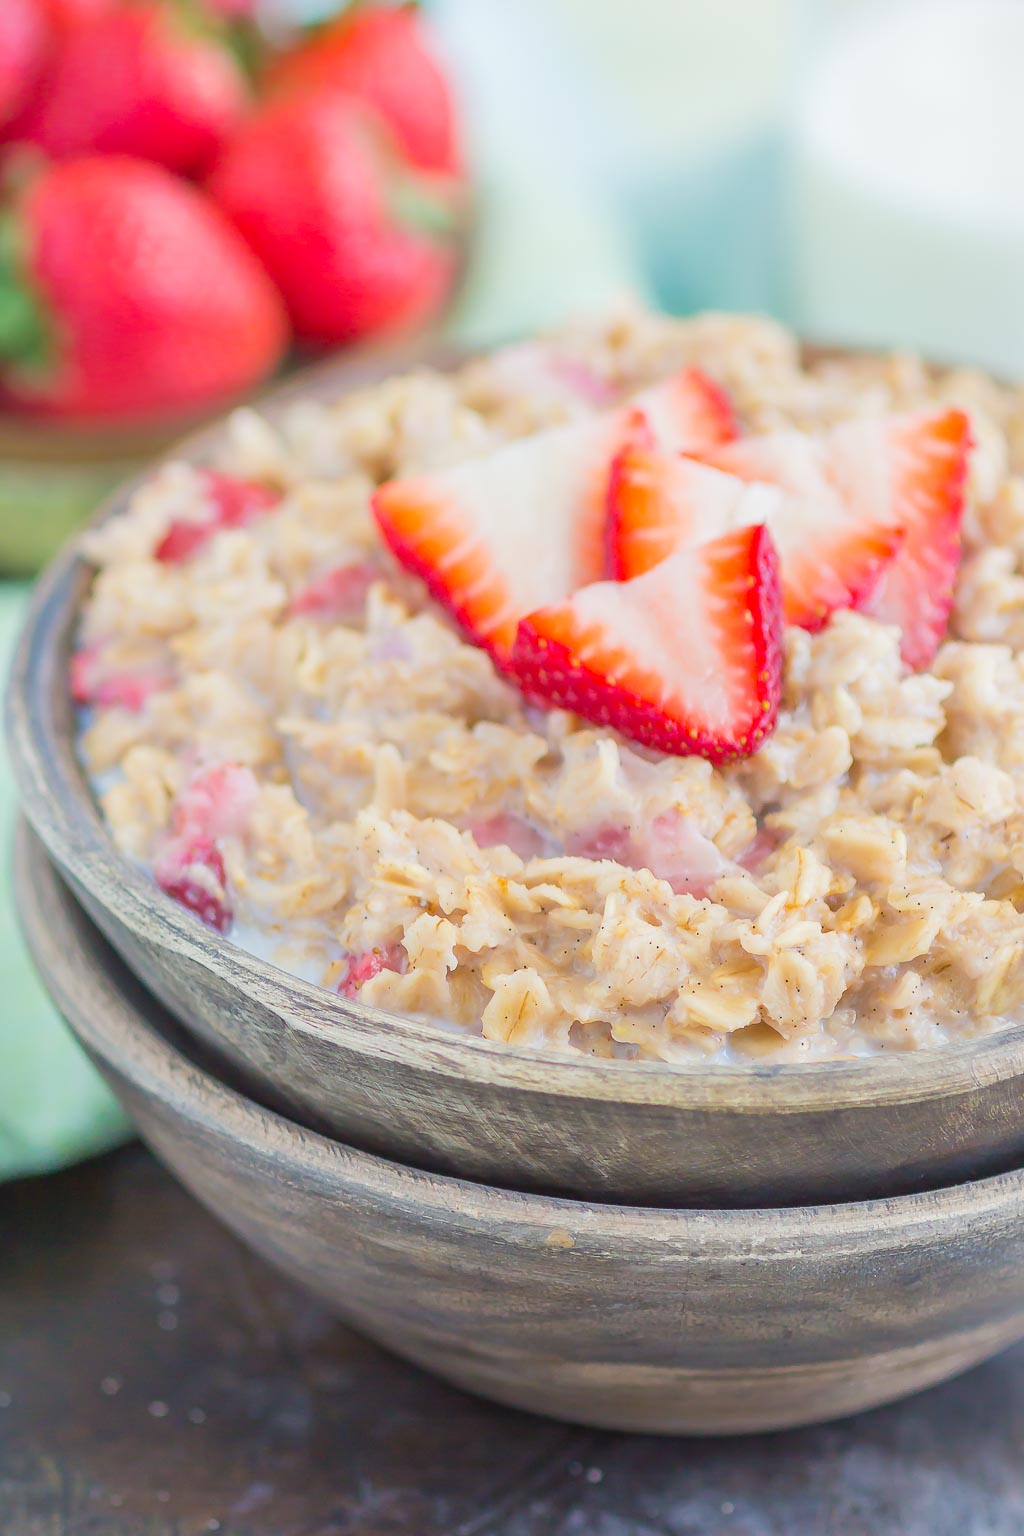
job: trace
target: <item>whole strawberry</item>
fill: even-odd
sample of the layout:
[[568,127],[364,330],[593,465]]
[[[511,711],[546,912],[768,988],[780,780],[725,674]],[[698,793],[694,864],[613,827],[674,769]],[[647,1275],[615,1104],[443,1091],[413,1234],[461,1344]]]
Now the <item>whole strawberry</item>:
[[109,12],[118,4],[120,0],[41,0],[42,7],[51,28],[58,36],[64,28]]
[[276,89],[307,91],[321,87],[340,89],[372,106],[387,122],[410,162],[421,169],[449,175],[459,174],[461,161],[456,114],[448,81],[425,36],[414,5],[356,4],[275,63],[268,83]]
[[420,322],[438,308],[453,279],[454,253],[450,238],[441,231],[453,211],[437,193],[437,178],[423,178],[403,165],[375,119],[359,103],[330,91],[308,97],[288,95],[268,103],[244,124],[226,148],[208,184],[211,193],[252,246],[285,299],[298,338],[319,345],[343,342]]
[[48,38],[48,22],[40,0],[3,0],[0,4],[0,125],[5,124],[20,110],[41,67]]
[[154,161],[183,174],[203,173],[244,110],[248,94],[244,77],[225,40],[218,33],[196,28],[185,11],[177,6],[141,0],[109,9],[69,11],[59,28],[60,39],[33,99],[6,136],[35,145],[54,159],[96,152],[132,155]]
[[5,211],[6,238],[0,246],[0,389],[5,403],[60,418],[137,418],[196,409],[237,396],[273,371],[286,345],[288,325],[271,283],[233,228],[204,196],[159,167],[124,157],[92,157],[50,165],[25,187]]

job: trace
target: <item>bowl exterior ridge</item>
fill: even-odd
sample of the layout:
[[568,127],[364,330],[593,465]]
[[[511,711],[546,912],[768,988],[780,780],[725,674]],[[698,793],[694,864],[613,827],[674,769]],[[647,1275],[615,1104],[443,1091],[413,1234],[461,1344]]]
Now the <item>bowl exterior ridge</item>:
[[712,1211],[623,1208],[514,1192],[426,1174],[330,1142],[242,1097],[177,1047],[182,1031],[146,995],[87,921],[29,834],[20,833],[17,854],[23,924],[42,976],[85,1047],[111,1082],[150,1145],[208,1207],[265,1257],[329,1301],[355,1327],[459,1385],[517,1406],[606,1427],[696,1433],[771,1429],[851,1412],[942,1379],[1024,1334],[1024,1172],[896,1200],[784,1210]]

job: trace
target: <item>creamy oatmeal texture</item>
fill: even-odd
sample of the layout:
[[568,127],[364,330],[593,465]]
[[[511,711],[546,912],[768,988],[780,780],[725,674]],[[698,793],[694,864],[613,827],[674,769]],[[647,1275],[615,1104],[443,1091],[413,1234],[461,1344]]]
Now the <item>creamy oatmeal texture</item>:
[[[118,847],[215,927],[287,969],[389,1011],[431,1018],[514,1045],[663,1061],[800,1061],[929,1046],[990,1032],[1019,1013],[1024,983],[1024,397],[967,372],[934,377],[902,357],[801,365],[793,337],[767,321],[709,315],[685,322],[633,315],[506,351],[448,377],[424,372],[334,404],[297,403],[277,427],[248,410],[234,416],[220,470],[274,487],[281,500],[170,560],[153,558],[161,542],[208,519],[217,482],[182,463],[163,469],[137,493],[129,512],[85,540],[99,573],[83,614],[74,686],[87,701],[80,748]],[[819,634],[787,630],[783,704],[777,731],[752,758],[728,767],[652,753],[566,714],[530,708],[380,546],[368,502],[380,479],[473,455],[495,443],[624,397],[692,361],[730,392],[744,430],[816,429],[852,416],[952,402],[970,412],[975,439],[962,559],[950,632],[929,672],[910,673],[900,660],[900,633],[852,611],[839,612]]]

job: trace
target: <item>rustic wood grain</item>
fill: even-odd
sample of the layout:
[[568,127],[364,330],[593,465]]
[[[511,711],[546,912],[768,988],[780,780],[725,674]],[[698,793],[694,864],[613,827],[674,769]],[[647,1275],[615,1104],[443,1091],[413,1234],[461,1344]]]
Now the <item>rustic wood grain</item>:
[[496,1534],[538,1498],[568,1506],[580,1492],[601,1436],[486,1405],[433,1380],[348,1330],[307,1292],[287,1282],[214,1223],[139,1147],[53,1178],[0,1189],[0,1530],[7,1536],[452,1536]]
[[852,1205],[746,1211],[666,1211],[551,1199],[434,1176],[352,1150],[283,1119],[226,1087],[182,1049],[184,1034],[147,995],[94,929],[26,830],[16,848],[19,910],[30,947],[54,999],[153,1149],[206,1206],[269,1261],[327,1301],[359,1331],[460,1386],[509,1405],[599,1427],[708,1434],[778,1428],[850,1413],[942,1380],[1024,1335],[1024,1172],[925,1194]]
[[358,1337],[306,1292],[280,1276],[215,1223],[141,1148],[135,1147],[51,1177],[0,1187],[0,1530],[7,1536],[982,1536],[1020,1536],[1024,1513],[1024,1345],[946,1385],[901,1403],[835,1424],[743,1439],[667,1440],[570,1429],[464,1396]]
[[[88,571],[71,550],[54,562],[39,587],[14,664],[8,695],[8,738],[26,814],[96,921],[134,970],[189,1027],[252,1085],[281,1099],[307,1121],[359,1147],[427,1168],[520,1188],[644,1204],[739,1207],[897,1194],[956,1179],[998,1173],[1024,1159],[1024,1028],[941,1050],[842,1062],[787,1066],[687,1067],[580,1060],[493,1044],[348,1002],[239,951],[160,893],[146,876],[116,853],[75,757],[72,711],[67,688],[67,655]],[[300,394],[337,395],[399,365],[393,357],[324,367],[291,383],[270,414]],[[216,455],[218,427],[189,440],[185,452],[198,462]],[[116,512],[127,490],[106,510]]]

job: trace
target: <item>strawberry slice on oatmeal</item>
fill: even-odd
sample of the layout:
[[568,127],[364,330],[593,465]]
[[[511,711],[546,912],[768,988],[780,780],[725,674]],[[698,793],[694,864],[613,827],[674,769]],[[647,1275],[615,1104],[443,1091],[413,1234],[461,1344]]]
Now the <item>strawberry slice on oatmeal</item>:
[[382,535],[400,562],[423,579],[434,598],[452,614],[469,638],[488,649],[500,668],[508,665],[519,619],[537,607],[559,600],[604,575],[605,517],[609,469],[618,447],[633,431],[633,408],[641,410],[660,443],[671,451],[708,449],[729,440],[736,431],[731,409],[718,388],[692,367],[637,396],[632,408],[592,416],[503,445],[492,452],[437,472],[384,484],[373,497],[373,509]]
[[[952,409],[938,413],[866,418],[844,422],[817,438],[793,431],[748,439],[700,452],[702,460],[746,480],[778,484],[808,508],[803,525],[809,522],[809,504],[844,507],[855,523],[866,529],[874,525],[899,532],[900,544],[893,557],[851,604],[884,622],[897,625],[902,633],[902,655],[908,666],[919,671],[930,664],[946,632],[959,560],[968,463],[972,442],[971,422],[962,410]],[[800,589],[803,603],[813,605],[822,573],[813,559],[800,562]]]
[[598,724],[612,727],[646,746],[675,755],[698,754],[718,763],[751,753],[775,726],[781,694],[781,604],[777,554],[764,525],[741,528],[692,551],[682,550],[643,575],[624,583],[602,582],[580,589],[568,601],[533,612],[520,623],[512,656],[512,671],[528,696],[569,709]]

